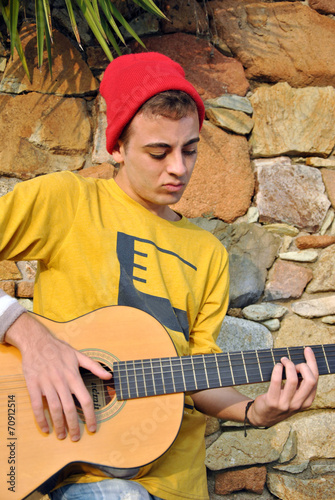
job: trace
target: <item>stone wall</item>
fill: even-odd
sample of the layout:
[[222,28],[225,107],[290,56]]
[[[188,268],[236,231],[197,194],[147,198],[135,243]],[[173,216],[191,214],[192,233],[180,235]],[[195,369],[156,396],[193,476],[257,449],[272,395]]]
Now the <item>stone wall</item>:
[[[180,62],[206,102],[207,119],[202,130],[198,164],[185,195],[175,208],[215,234],[229,251],[231,275],[230,307],[218,341],[223,350],[253,349],[334,342],[335,332],[335,58],[335,8],[333,0],[281,1],[215,0],[203,3],[175,1],[165,1],[164,8],[172,22],[160,22],[147,15],[138,16],[132,21],[149,49],[162,52]],[[55,32],[53,78],[45,68],[32,70],[32,82],[28,81],[16,56],[11,61],[4,45],[0,49],[0,196],[10,191],[16,183],[50,172],[69,169],[82,174],[109,178],[114,174],[111,159],[105,150],[105,122],[104,105],[97,93],[100,77],[106,65],[104,56],[85,31],[85,53],[81,54],[67,36],[61,8],[54,7],[59,30]],[[211,499],[271,499],[333,499],[335,483],[335,415],[334,410],[335,378],[331,374],[321,377],[318,393],[312,408],[267,430],[249,429],[246,438],[240,425],[208,419],[206,459]],[[31,307],[35,269],[35,262],[0,262],[0,286],[8,293],[19,298],[27,308]],[[23,27],[30,69],[34,60],[36,43],[30,24]],[[265,390],[266,384],[240,387],[251,398]],[[126,50],[140,51],[139,45],[130,43]]]

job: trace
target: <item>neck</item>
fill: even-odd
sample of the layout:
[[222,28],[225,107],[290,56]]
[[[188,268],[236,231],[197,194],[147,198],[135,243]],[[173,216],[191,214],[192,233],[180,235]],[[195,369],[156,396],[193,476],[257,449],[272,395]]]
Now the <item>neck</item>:
[[[289,357],[296,365],[305,362],[304,353],[304,347],[298,346],[251,351],[187,356],[181,357],[146,359],[142,360],[120,361],[113,364],[114,380],[117,398],[122,400],[149,396],[202,390],[212,388],[242,385],[269,381],[275,364],[284,356]],[[320,375],[335,373],[335,344],[311,346],[315,355]]]

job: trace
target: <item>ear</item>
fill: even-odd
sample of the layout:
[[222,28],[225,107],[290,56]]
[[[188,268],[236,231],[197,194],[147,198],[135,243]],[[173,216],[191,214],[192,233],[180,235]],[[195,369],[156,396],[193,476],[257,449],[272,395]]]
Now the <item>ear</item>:
[[118,141],[113,150],[112,155],[115,162],[120,164],[124,162],[123,149],[122,144]]

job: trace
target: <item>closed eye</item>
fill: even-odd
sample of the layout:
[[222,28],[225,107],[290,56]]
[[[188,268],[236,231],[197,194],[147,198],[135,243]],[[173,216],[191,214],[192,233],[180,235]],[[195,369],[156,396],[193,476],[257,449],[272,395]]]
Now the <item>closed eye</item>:
[[156,154],[154,153],[149,153],[151,157],[158,160],[163,159],[166,157],[167,153],[165,152],[163,153]]
[[191,156],[195,154],[197,154],[197,149],[193,149],[195,150],[187,150],[183,151],[183,154],[187,156]]

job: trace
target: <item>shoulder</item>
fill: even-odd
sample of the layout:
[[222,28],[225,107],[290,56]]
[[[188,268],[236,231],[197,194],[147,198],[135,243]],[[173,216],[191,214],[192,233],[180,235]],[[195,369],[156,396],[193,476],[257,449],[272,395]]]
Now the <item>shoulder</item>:
[[183,238],[187,239],[188,242],[197,253],[201,261],[203,261],[204,265],[216,265],[225,267],[228,262],[228,252],[219,239],[210,232],[196,224],[190,220],[183,217],[183,227],[185,231]]
[[61,196],[63,199],[67,196],[74,197],[87,186],[91,184],[90,181],[91,179],[87,179],[79,175],[79,174],[68,171],[64,171],[60,172],[52,173],[40,176],[30,180],[22,182],[18,186],[19,189],[33,194],[34,193],[42,197],[52,197],[50,198]]
[[184,227],[189,233],[193,238],[199,239],[199,242],[207,244],[220,251],[226,253],[226,249],[217,237],[212,234],[209,230],[205,229],[199,225],[194,223],[192,220],[183,217]]
[[61,189],[63,189],[76,183],[76,179],[77,175],[72,173],[73,172],[65,171],[63,172],[59,172],[42,175],[19,183],[15,186],[14,191],[20,192],[20,191],[33,193],[38,192],[43,193],[45,190],[50,191],[55,191]]
[[43,175],[18,183],[15,187],[13,191],[9,193],[4,197],[8,199],[3,202],[14,203],[18,203],[23,205],[27,208],[32,207],[37,210],[51,211],[55,210],[60,211],[68,209],[76,210],[80,199],[83,196],[85,180],[77,174],[68,171],[60,172]]

